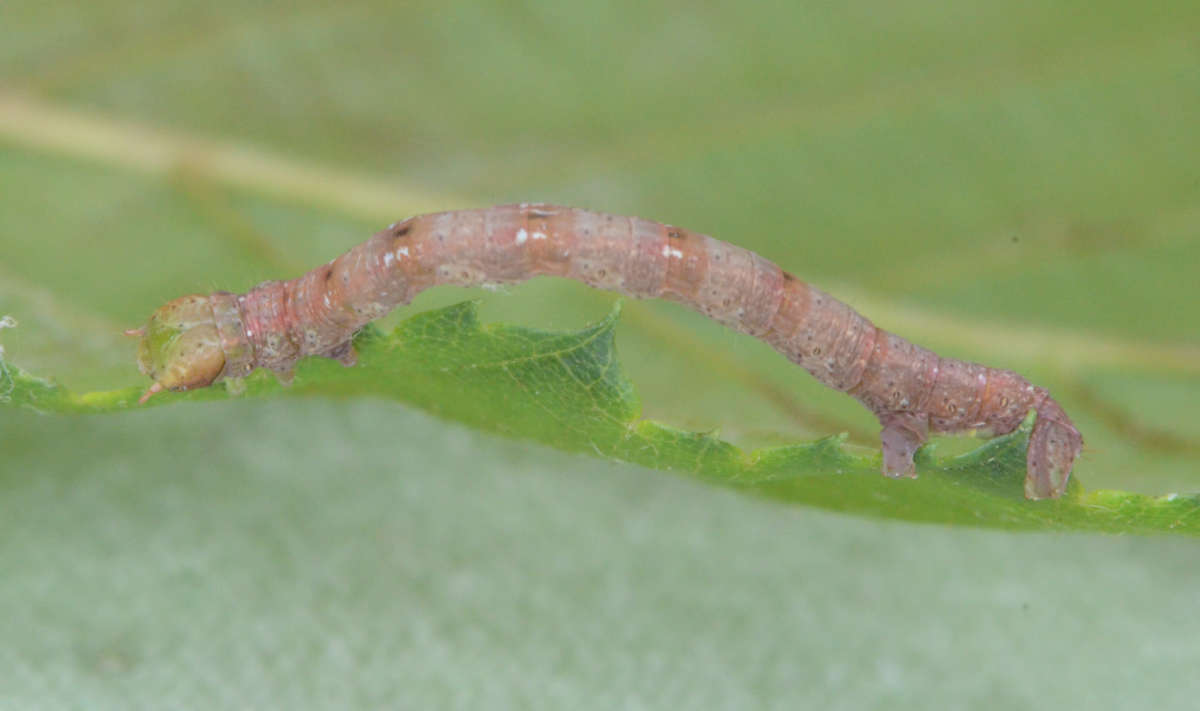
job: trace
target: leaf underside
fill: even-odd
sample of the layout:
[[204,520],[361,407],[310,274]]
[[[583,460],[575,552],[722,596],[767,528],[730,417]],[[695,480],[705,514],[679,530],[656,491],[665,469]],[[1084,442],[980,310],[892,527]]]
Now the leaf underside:
[[[1011,435],[995,438],[968,454],[942,459],[924,453],[919,459],[917,480],[891,480],[880,475],[879,453],[845,447],[843,434],[807,443],[745,451],[711,434],[685,431],[641,417],[638,395],[617,360],[614,336],[619,307],[598,323],[575,332],[551,332],[504,324],[482,325],[473,301],[414,315],[388,334],[369,326],[354,339],[360,363],[349,370],[328,359],[312,358],[298,363],[294,385],[285,388],[263,370],[246,379],[246,396],[319,395],[344,397],[370,395],[408,403],[447,419],[506,436],[535,440],[558,448],[680,473],[773,499],[873,517],[1007,529],[1086,530],[1120,533],[1174,532],[1200,534],[1200,495],[1153,497],[1111,490],[1085,491],[1076,481],[1060,500],[1029,502],[1022,497],[1029,423]],[[49,413],[103,413],[137,408],[138,387],[78,394],[0,360],[0,403]],[[185,393],[164,393],[151,401],[154,406],[231,397],[223,387],[216,387]]]

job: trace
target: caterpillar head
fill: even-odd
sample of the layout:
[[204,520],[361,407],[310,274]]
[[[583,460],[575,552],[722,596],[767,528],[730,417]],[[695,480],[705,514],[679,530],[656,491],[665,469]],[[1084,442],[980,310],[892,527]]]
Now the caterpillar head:
[[138,365],[142,373],[155,381],[140,399],[138,404],[143,404],[154,394],[163,390],[184,391],[207,386],[216,381],[224,371],[226,358],[210,298],[203,295],[189,295],[172,300],[153,313],[144,328],[125,332],[141,338],[138,348]]

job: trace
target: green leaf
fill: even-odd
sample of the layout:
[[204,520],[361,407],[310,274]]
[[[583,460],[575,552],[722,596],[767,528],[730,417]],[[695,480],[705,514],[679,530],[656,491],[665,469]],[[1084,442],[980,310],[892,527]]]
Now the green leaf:
[[[360,364],[347,370],[324,358],[301,360],[292,387],[284,388],[262,370],[247,380],[247,392],[253,396],[297,395],[374,396],[410,403],[439,416],[503,435],[536,440],[552,446],[684,474],[775,499],[885,518],[1014,529],[1075,529],[1114,532],[1169,532],[1200,534],[1200,496],[1151,497],[1119,491],[1084,492],[1076,481],[1061,501],[1024,501],[1025,454],[1031,422],[1012,435],[997,438],[971,453],[935,460],[923,449],[918,480],[893,480],[880,476],[878,454],[846,450],[844,434],[813,442],[746,452],[710,433],[690,432],[643,418],[635,389],[618,364],[614,335],[620,306],[599,323],[574,333],[555,333],[509,325],[480,325],[475,301],[414,315],[386,336],[371,326],[355,337]],[[53,383],[0,363],[0,402],[55,413],[109,412],[137,408],[138,388],[75,395]],[[180,394],[163,394],[152,400],[157,406],[179,401],[225,399],[225,388],[211,388]]]
[[[944,354],[1015,370],[1054,392],[1087,440],[1075,474],[1088,487],[1154,494],[1200,491],[1200,301],[1196,155],[1200,154],[1196,1],[764,3],[448,3],[11,0],[0,8],[0,311],[21,323],[2,332],[5,386],[66,407],[86,407],[73,393],[142,391],[130,341],[119,336],[169,298],[299,276],[407,214],[538,199],[673,222],[752,249],[850,304],[881,326]],[[923,516],[938,506],[933,455],[916,482],[887,482],[873,472],[785,481],[762,495],[489,434],[377,397],[293,397],[264,378],[262,396],[154,407],[108,416],[47,416],[0,405],[0,705],[15,708],[871,708],[1192,709],[1200,692],[1195,537],[1062,534],[1040,519],[1033,533],[896,522],[889,498],[865,518],[779,504],[765,495],[846,496],[865,510],[878,492],[912,491]],[[812,458],[875,458],[878,424],[853,400],[821,386],[769,348],[670,304],[628,302],[616,327],[621,364],[637,387],[644,417],[689,431],[714,432],[773,467],[799,442],[821,441]],[[567,281],[540,280],[498,293],[427,291],[399,319],[481,296],[480,319],[566,332],[605,312],[609,298]],[[1008,480],[987,492],[987,467],[972,466],[955,481],[974,495],[957,515],[1069,510],[1119,526],[1126,506],[1140,525],[1191,501],[1073,491],[1070,502],[1027,504]],[[947,439],[937,451],[950,456],[976,444]]]

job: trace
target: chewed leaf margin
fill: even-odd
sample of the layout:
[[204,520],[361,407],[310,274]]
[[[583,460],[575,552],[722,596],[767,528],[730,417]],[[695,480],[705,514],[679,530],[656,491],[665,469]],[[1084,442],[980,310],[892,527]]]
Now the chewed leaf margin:
[[[436,415],[505,436],[535,440],[554,447],[678,473],[772,499],[878,518],[1021,530],[1085,530],[1124,533],[1172,532],[1200,535],[1200,495],[1151,496],[1108,490],[1086,492],[1076,482],[1061,500],[1026,502],[1022,489],[1029,422],[1013,434],[991,440],[970,453],[938,460],[927,447],[918,463],[919,479],[896,481],[881,476],[879,454],[846,446],[844,434],[812,442],[746,451],[712,434],[691,432],[643,418],[635,389],[619,365],[614,336],[620,305],[602,320],[575,332],[552,332],[505,324],[480,324],[474,300],[411,316],[388,334],[369,326],[355,337],[360,365],[347,369],[324,358],[301,361],[292,387],[285,388],[263,371],[246,380],[248,397],[274,397],[283,395],[376,396],[411,404]],[[0,405],[29,408],[46,413],[100,413],[135,409],[140,387],[75,394],[53,381],[29,373],[0,358]],[[220,386],[184,393],[168,393],[151,402],[158,407],[181,401],[226,399],[231,396]]]

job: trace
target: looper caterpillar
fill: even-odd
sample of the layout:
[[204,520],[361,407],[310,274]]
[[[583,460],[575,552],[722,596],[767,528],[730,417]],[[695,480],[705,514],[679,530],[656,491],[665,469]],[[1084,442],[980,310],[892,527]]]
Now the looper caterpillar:
[[662,298],[681,303],[739,331],[761,339],[827,385],[857,398],[880,419],[884,475],[914,478],[913,454],[931,432],[983,431],[993,436],[1014,431],[1031,409],[1038,413],[1028,446],[1025,495],[1032,500],[1062,495],[1083,437],[1056,401],[1017,373],[941,356],[877,327],[846,304],[805,283],[753,252],[691,231],[651,221],[543,204],[523,204],[416,216],[394,224],[338,258],[292,281],[265,281],[244,294],[220,293],[179,297],[155,311],[144,328],[128,332],[140,336],[139,368],[154,380],[140,402],[165,389],[179,391],[205,387],[223,378],[235,382],[257,368],[270,368],[286,383],[297,360],[308,355],[332,358],[349,367],[357,360],[350,340],[359,327],[410,301],[421,290],[444,283],[465,286],[518,282],[540,275],[562,276],[638,298]]

